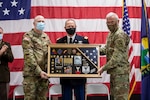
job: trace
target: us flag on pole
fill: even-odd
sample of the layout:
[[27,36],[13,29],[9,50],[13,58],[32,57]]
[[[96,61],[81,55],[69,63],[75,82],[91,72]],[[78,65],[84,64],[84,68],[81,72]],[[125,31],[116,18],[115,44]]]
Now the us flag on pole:
[[130,22],[129,18],[128,11],[126,4],[126,0],[124,0],[123,11],[123,23],[122,27],[123,29],[126,33],[127,34],[130,36]]
[[[131,66],[130,71],[130,87],[129,98],[128,96],[129,100],[130,100],[130,98],[132,94],[136,84],[135,77],[135,73],[134,69],[135,71],[134,65],[131,64],[133,59],[133,49],[132,40],[130,37],[129,50],[129,59],[128,59],[130,63]],[[126,5],[126,0],[123,0],[123,15],[122,28],[126,34],[128,34],[129,37],[133,36],[132,35],[130,31],[130,26],[131,28],[130,23],[128,11],[128,9]]]

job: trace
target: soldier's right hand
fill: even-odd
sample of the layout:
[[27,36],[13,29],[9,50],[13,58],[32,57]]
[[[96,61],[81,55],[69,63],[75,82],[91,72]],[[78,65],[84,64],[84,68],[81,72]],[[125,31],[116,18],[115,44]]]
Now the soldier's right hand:
[[101,67],[99,67],[97,72],[99,76],[100,75],[103,73],[103,66]]
[[4,53],[8,48],[8,46],[7,45],[3,45],[1,49]]
[[0,50],[0,55],[1,55],[6,52],[6,51],[8,48],[8,46],[7,45],[3,45],[1,49]]
[[42,71],[41,72],[40,74],[41,78],[46,79],[48,79],[48,76],[46,72]]

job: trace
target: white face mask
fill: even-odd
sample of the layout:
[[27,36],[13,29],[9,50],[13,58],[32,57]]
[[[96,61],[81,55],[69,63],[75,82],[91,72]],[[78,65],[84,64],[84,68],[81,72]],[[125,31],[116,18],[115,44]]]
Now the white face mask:
[[3,38],[3,34],[0,34],[0,40],[4,39]]
[[45,27],[45,23],[41,22],[38,22],[36,26],[37,29],[41,31],[43,31]]

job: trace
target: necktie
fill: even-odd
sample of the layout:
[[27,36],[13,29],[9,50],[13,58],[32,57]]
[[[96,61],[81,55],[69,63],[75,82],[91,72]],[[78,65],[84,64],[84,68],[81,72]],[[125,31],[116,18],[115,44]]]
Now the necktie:
[[69,43],[71,44],[72,43],[72,39],[71,37]]

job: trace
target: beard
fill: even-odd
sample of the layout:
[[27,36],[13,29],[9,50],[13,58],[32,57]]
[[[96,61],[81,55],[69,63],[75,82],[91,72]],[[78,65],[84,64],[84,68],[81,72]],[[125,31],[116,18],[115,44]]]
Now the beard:
[[112,25],[107,25],[108,29],[112,32],[114,32],[118,27],[118,25],[116,24]]

